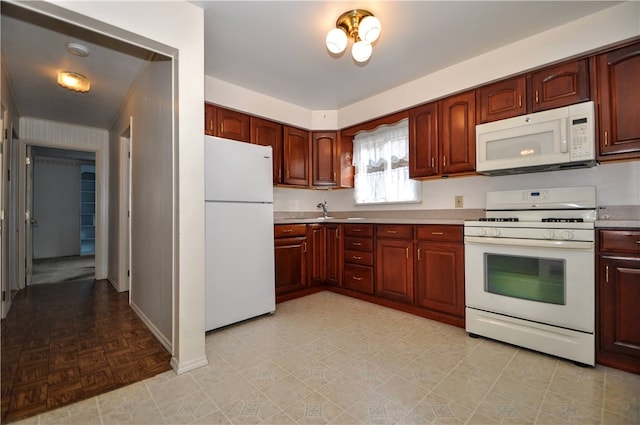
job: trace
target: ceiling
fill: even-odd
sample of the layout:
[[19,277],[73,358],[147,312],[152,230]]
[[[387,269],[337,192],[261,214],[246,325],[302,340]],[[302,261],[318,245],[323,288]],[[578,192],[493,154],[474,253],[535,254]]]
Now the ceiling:
[[[337,109],[491,50],[620,3],[608,1],[386,1],[353,2],[331,1],[191,1],[205,12],[205,74],[230,83],[312,110]],[[1,40],[2,60],[21,115],[102,128],[109,127],[134,81],[152,56],[152,52],[29,11],[2,1]],[[332,56],[324,47],[324,38],[340,14],[354,8],[366,8],[382,21],[382,34],[375,43],[371,60],[361,65],[352,60],[349,50],[339,57]],[[85,95],[60,88],[56,82],[57,71],[64,69],[82,73],[91,79],[91,91]],[[89,49],[89,57],[77,57],[66,51],[67,42],[79,42]]]

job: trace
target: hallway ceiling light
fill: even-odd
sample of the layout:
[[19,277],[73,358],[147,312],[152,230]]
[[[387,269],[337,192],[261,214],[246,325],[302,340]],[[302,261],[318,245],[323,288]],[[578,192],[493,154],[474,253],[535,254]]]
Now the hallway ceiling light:
[[352,56],[355,61],[360,62],[366,62],[370,57],[372,53],[372,43],[378,39],[381,29],[381,22],[371,12],[361,9],[355,9],[343,13],[336,21],[336,27],[328,32],[325,40],[327,49],[332,53],[337,55],[341,53],[345,50],[348,43],[348,36],[355,40],[352,49]]
[[88,78],[81,74],[68,71],[63,71],[58,73],[58,84],[63,87],[70,90],[80,92],[88,92],[90,89],[90,82]]

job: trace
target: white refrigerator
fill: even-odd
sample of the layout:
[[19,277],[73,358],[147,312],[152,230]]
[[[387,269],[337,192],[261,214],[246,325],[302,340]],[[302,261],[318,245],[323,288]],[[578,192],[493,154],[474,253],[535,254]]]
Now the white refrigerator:
[[207,331],[275,311],[275,282],[273,217],[272,148],[213,137],[205,135],[205,323]]

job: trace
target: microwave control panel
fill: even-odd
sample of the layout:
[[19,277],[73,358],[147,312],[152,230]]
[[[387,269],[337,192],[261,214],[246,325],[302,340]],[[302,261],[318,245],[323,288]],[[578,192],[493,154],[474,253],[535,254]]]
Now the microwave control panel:
[[570,156],[571,160],[579,160],[594,159],[593,144],[591,141],[593,137],[593,131],[592,126],[587,117],[581,117],[579,118],[570,118]]

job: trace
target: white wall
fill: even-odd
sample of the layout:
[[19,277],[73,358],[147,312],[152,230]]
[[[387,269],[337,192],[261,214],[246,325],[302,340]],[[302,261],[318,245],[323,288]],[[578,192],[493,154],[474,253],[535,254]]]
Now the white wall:
[[32,218],[38,222],[33,228],[33,259],[65,256],[80,255],[80,194],[81,190],[80,173],[80,161],[42,156],[36,156],[32,162],[33,170],[33,205]]
[[598,206],[640,205],[640,160],[631,162],[605,163],[589,169],[567,170],[494,177],[480,176],[450,178],[446,179],[425,180],[421,182],[422,198],[421,203],[372,206],[368,205],[356,206],[353,201],[353,189],[330,190],[307,190],[280,188],[274,188],[274,211],[310,212],[319,210],[315,206],[325,198],[328,202],[330,211],[407,210],[423,210],[454,209],[454,197],[461,194],[464,198],[464,209],[483,209],[485,205],[485,195],[487,191],[500,190],[578,186],[596,186]]

